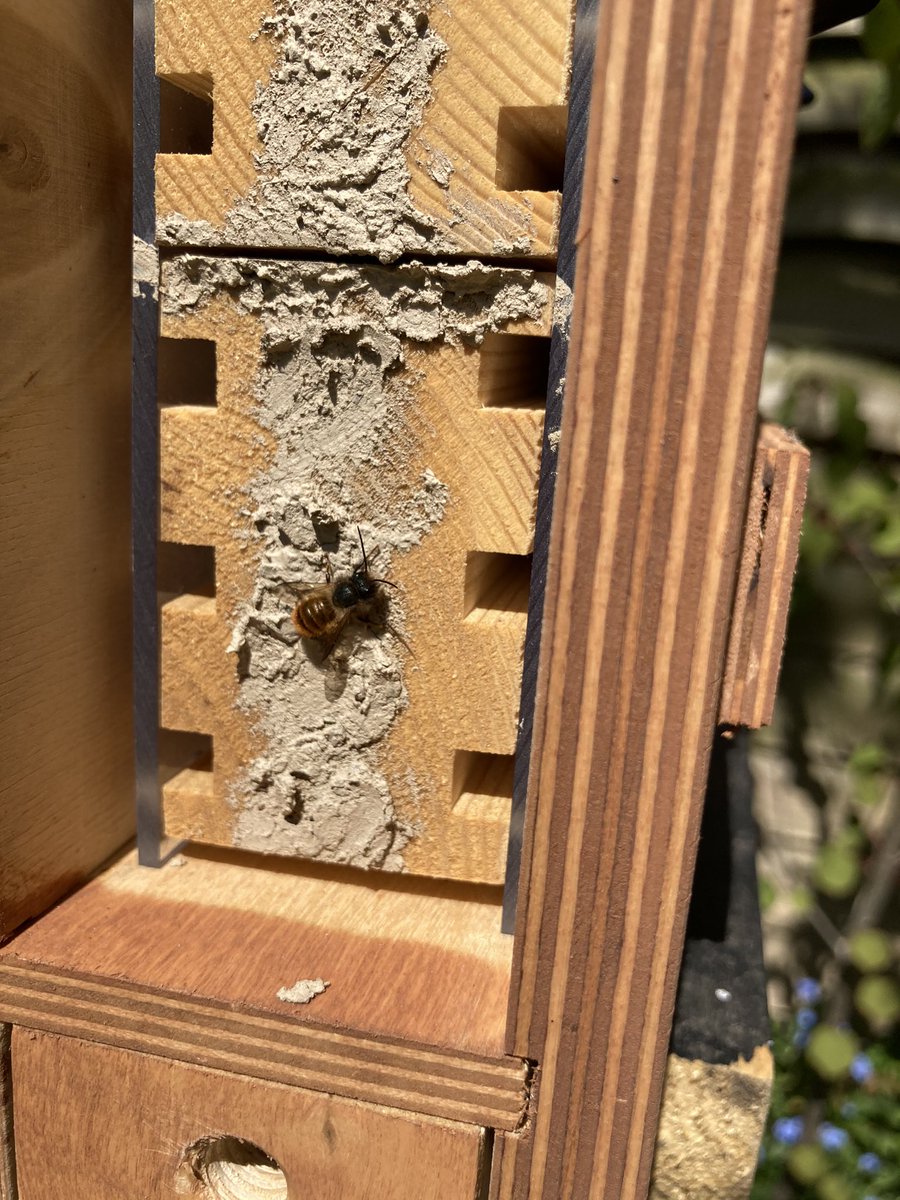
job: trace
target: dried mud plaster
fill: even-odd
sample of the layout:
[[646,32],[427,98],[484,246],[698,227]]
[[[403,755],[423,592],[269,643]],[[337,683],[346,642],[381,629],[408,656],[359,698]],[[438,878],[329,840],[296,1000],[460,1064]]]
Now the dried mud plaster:
[[159,269],[159,259],[156,247],[150,245],[134,234],[133,239],[132,268],[132,297],[140,297],[141,293],[140,285],[145,284],[149,287],[151,296],[155,300],[157,296]]
[[[476,344],[514,320],[540,318],[545,293],[532,272],[479,265],[372,267],[186,256],[164,265],[163,310],[167,316],[187,315],[222,294],[263,325],[262,357],[253,388],[252,415],[276,446],[270,467],[248,483],[236,531],[255,553],[259,563],[256,590],[224,615],[233,632],[230,650],[239,679],[239,703],[267,748],[231,785],[235,813],[234,844],[247,849],[392,870],[403,870],[402,850],[416,830],[397,819],[388,782],[379,769],[379,749],[407,700],[402,677],[410,658],[400,641],[389,633],[377,636],[351,625],[324,664],[314,643],[299,639],[289,619],[298,585],[324,582],[323,545],[338,573],[360,561],[355,529],[359,524],[378,576],[390,578],[392,559],[417,545],[454,499],[426,464],[417,476],[408,469],[416,454],[416,372],[408,361],[410,352],[448,344]],[[416,600],[391,593],[390,621],[402,634],[405,604]]]
[[[388,5],[374,0],[275,0],[273,15],[265,18],[257,35],[276,40],[279,56],[266,85],[258,85],[253,106],[261,147],[255,157],[259,178],[247,194],[236,201],[220,229],[205,221],[192,221],[177,213],[159,217],[158,240],[181,245],[298,246],[342,254],[361,253],[389,261],[406,252],[449,253],[454,245],[437,231],[431,218],[416,209],[408,195],[407,143],[420,124],[431,93],[431,81],[448,49],[428,23],[429,4],[416,0],[396,0]],[[442,180],[449,181],[453,168],[449,160],[436,164]]]
[[299,980],[291,987],[282,987],[276,994],[278,999],[286,1003],[305,1005],[309,1003],[317,996],[324,993],[326,989],[331,986],[329,982],[317,977],[317,979],[305,979]]

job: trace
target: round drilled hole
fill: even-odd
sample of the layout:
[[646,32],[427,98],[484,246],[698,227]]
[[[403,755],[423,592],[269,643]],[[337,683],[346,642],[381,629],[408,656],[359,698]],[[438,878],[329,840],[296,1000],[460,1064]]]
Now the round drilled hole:
[[210,1200],[287,1200],[288,1193],[286,1179],[278,1163],[260,1147],[244,1139],[226,1135],[200,1138],[187,1148],[179,1171],[179,1191]]

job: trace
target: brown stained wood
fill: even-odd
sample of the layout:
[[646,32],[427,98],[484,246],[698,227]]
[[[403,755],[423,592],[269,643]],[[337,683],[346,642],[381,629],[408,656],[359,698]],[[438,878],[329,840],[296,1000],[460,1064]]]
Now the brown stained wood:
[[509,1050],[541,1062],[541,1084],[530,1155],[518,1154],[507,1195],[629,1199],[646,1196],[707,765],[716,720],[752,460],[757,395],[808,13],[804,3],[733,4],[660,0],[650,6],[624,0],[601,7],[582,216],[567,403],[560,451],[510,1009]]
[[[402,1108],[509,1130],[517,1126],[527,1097],[525,1064],[502,1054],[503,1030],[509,978],[510,940],[499,932],[499,897],[488,890],[393,879],[389,888],[356,871],[301,873],[271,862],[190,852],[156,871],[138,867],[128,855],[0,950],[0,1018],[25,1025]],[[276,993],[304,978],[326,980],[330,986],[307,1005],[286,1003]]]
[[[355,476],[344,463],[355,519],[364,522],[401,509],[426,477],[438,480],[448,499],[426,533],[390,563],[405,615],[402,678],[407,700],[387,733],[378,735],[377,765],[387,781],[396,817],[413,834],[402,850],[402,866],[411,873],[499,884],[504,876],[541,437],[551,296],[550,279],[522,272],[521,277],[538,295],[540,316],[503,322],[479,344],[466,342],[407,348],[404,375],[416,401],[378,445],[377,468],[368,463]],[[184,595],[166,601],[161,608],[161,717],[164,728],[210,735],[213,758],[204,771],[192,765],[162,786],[166,833],[204,843],[292,856],[286,803],[279,808],[264,844],[241,823],[258,799],[246,777],[251,762],[272,752],[260,728],[261,713],[242,701],[234,629],[254,594],[261,555],[257,511],[247,497],[254,478],[270,468],[279,446],[257,419],[266,334],[261,319],[237,306],[224,290],[180,314],[165,314],[160,331],[169,345],[215,343],[215,406],[170,402],[161,408],[160,533],[164,543],[215,547],[215,596]],[[328,702],[320,680],[316,700],[293,724],[315,726]],[[367,287],[386,286],[385,278],[360,272],[357,306],[366,314]],[[280,265],[263,262],[260,276],[291,297]],[[314,293],[317,267],[305,265],[292,287]],[[289,483],[302,503],[309,481],[297,470]],[[283,613],[287,626],[297,590],[285,594]],[[162,298],[175,291],[164,272]],[[196,376],[186,372],[180,385],[188,391]],[[353,419],[365,427],[366,412]],[[288,652],[302,657],[303,644]]]
[[[398,170],[385,168],[377,187],[383,190],[383,208],[414,206],[417,217],[390,244],[389,257],[408,252],[552,257],[556,248],[574,0],[478,0],[462,6],[400,5],[390,14],[373,10],[354,62],[328,56],[330,47],[316,44],[316,62],[292,48],[288,66],[302,81],[317,71],[322,112],[300,102],[293,117],[292,144],[281,160],[271,137],[265,146],[251,105],[274,71],[286,79],[284,50],[271,32],[260,32],[264,18],[284,10],[264,0],[231,0],[226,21],[217,0],[156,0],[157,73],[184,97],[172,129],[194,153],[161,153],[157,160],[156,204],[162,240],[174,244],[287,246],[331,253],[385,253],[374,231],[318,231],[252,190],[260,181],[287,178],[299,157],[322,151],[318,136],[335,114],[320,94],[340,75],[350,81],[336,104],[338,117],[357,92],[378,94],[397,47],[398,29],[391,24],[403,17],[410,37],[436,34],[446,47],[441,62],[431,74],[420,123],[401,112],[393,127],[376,133],[363,155],[379,162],[380,142],[409,125]],[[325,149],[317,186],[326,198],[346,185],[341,180],[349,168],[340,136],[331,161]],[[203,100],[212,102],[212,146],[192,134],[183,114],[202,110]],[[258,168],[254,159],[268,149],[279,163]],[[352,12],[334,10],[333,21],[351,23]],[[314,34],[300,28],[294,40],[307,42]],[[365,188],[373,189],[372,167],[366,168]],[[239,205],[242,215],[229,226],[228,216]],[[348,33],[346,54],[355,45]],[[370,119],[364,104],[359,119]]]
[[0,577],[3,618],[0,735],[4,749],[0,802],[0,939],[51,904],[123,844],[134,831],[130,705],[129,370],[130,5],[124,0],[67,0],[49,9],[20,0],[4,0],[0,53],[0,225],[3,231],[0,277],[3,347],[0,489],[0,534],[4,547]]
[[[162,1200],[181,1194],[258,1197],[316,1196],[319,1200],[344,1200],[352,1196],[377,1196],[381,1200],[477,1200],[484,1159],[484,1129],[407,1114],[279,1084],[195,1068],[172,1060],[16,1028],[14,1036],[14,1078],[17,1100],[17,1146],[20,1200],[57,1200],[62,1194],[92,1200],[118,1200],[123,1196]],[[227,1193],[191,1167],[199,1162],[188,1153],[199,1140],[239,1139],[269,1155],[268,1171],[241,1169],[234,1141],[224,1144],[226,1167],[217,1166],[212,1178],[233,1180]]]
[[772,424],[762,425],[757,444],[726,663],[719,713],[719,723],[759,728],[771,722],[786,630],[792,584],[798,554],[810,454],[793,433]]
[[[758,1162],[759,1149],[768,1113],[773,1077],[773,1059],[768,1047],[759,1047],[749,1061],[741,1059],[725,1065],[685,1059],[671,1052],[668,1056],[648,1200],[736,1200],[748,1196]],[[514,1200],[516,1192],[516,1155],[528,1156],[533,1124],[514,1132],[498,1132],[494,1140],[489,1200]],[[532,1085],[532,1113],[538,1102],[538,1090]]]

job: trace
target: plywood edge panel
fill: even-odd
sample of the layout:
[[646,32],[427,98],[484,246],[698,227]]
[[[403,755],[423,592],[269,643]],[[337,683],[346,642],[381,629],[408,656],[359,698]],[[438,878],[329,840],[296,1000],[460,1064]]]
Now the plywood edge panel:
[[767,422],[760,427],[753,470],[719,714],[719,723],[759,728],[772,720],[794,574],[798,555],[810,455],[792,432]]
[[11,1057],[12,1024],[0,1024],[0,1200],[18,1200],[16,1176],[12,1070]]
[[307,1027],[299,1036],[293,1023],[199,1004],[177,997],[123,989],[116,981],[97,977],[77,979],[20,963],[0,965],[0,1012],[16,1025],[168,1058],[178,1061],[442,1118],[511,1130],[519,1123],[525,1102],[525,1067],[523,1063],[475,1061],[401,1045],[386,1045],[360,1037]]
[[715,727],[752,462],[759,382],[808,16],[808,4],[728,5],[623,1],[600,7],[565,410],[560,445],[511,995],[509,1048],[540,1063],[541,1081],[530,1149],[516,1155],[514,1194],[633,1200],[647,1193],[710,747]]

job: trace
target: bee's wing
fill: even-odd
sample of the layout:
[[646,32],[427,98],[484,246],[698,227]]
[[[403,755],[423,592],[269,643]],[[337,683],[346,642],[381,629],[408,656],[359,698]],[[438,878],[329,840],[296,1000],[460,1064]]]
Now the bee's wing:
[[341,634],[352,614],[352,610],[349,609],[344,611],[337,617],[328,633],[319,639],[319,644],[322,648],[321,662],[325,663],[335,646]]
[[303,634],[303,625],[297,614],[304,597],[316,590],[317,585],[301,584],[289,584],[290,589],[294,592],[297,598],[291,612],[291,620],[299,632]]

